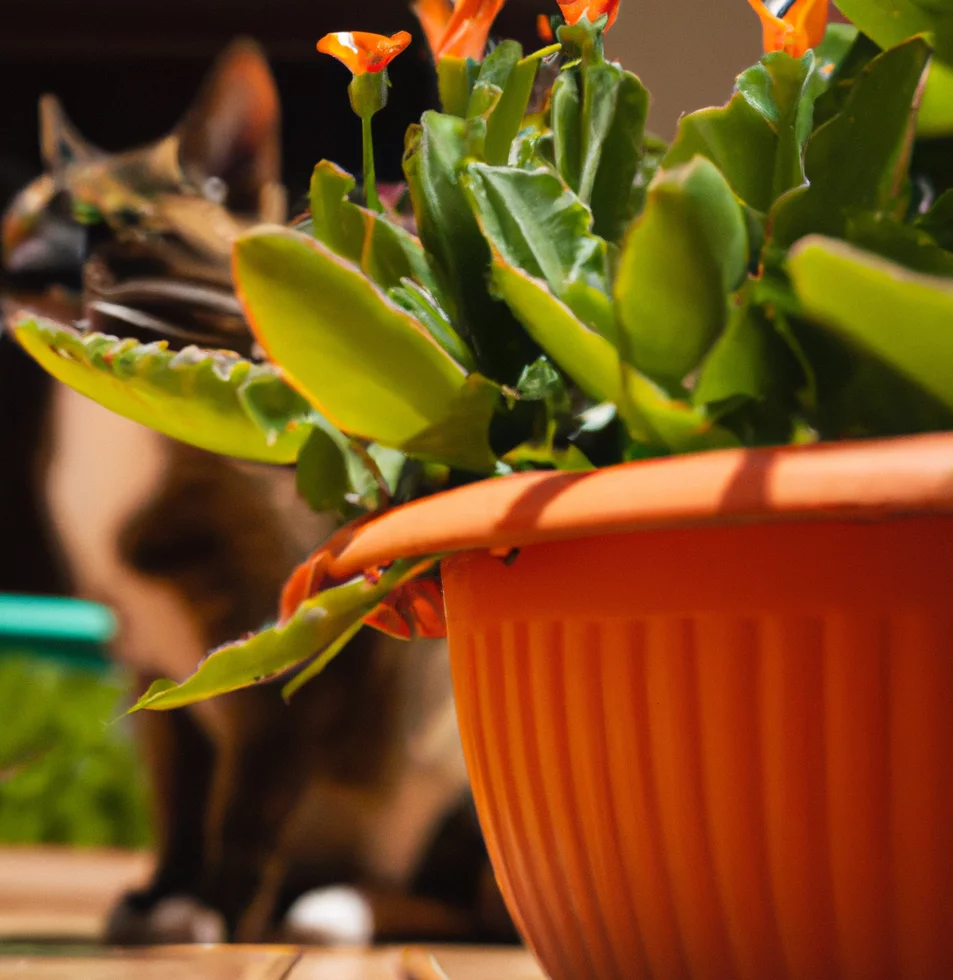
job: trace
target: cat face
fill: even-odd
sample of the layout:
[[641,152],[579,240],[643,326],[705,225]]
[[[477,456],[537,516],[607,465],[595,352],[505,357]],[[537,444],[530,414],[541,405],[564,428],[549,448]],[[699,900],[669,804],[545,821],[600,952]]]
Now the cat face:
[[0,233],[6,277],[16,290],[45,295],[53,285],[73,290],[77,314],[94,330],[141,337],[151,335],[245,351],[251,344],[230,282],[229,257],[233,240],[252,224],[285,220],[284,192],[280,182],[280,109],[276,87],[262,54],[251,42],[234,43],[217,64],[195,104],[174,132],[150,145],[112,155],[86,141],[70,123],[57,99],[46,95],[40,105],[41,146],[46,172],[17,195],[4,217]]

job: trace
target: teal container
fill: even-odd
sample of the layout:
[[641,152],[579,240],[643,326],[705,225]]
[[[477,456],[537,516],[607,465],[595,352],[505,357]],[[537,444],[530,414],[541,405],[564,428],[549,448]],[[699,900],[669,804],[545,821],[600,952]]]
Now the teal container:
[[108,645],[116,633],[117,625],[113,613],[107,608],[96,603],[70,598],[0,594],[0,655],[23,655],[51,659],[81,668],[103,671],[109,668]]

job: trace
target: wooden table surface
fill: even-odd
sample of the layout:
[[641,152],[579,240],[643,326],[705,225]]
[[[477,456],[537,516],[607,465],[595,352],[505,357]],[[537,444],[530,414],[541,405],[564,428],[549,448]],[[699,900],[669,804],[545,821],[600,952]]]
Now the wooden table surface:
[[0,849],[0,980],[287,980],[531,980],[546,980],[527,952],[516,949],[434,948],[412,950],[385,948],[368,951],[320,951],[312,948],[259,946],[169,947],[139,950],[107,950],[96,944],[106,914],[119,895],[147,880],[152,864],[149,855],[53,848]]
[[58,956],[23,950],[5,953],[0,943],[0,980],[158,980],[546,980],[527,952],[514,949],[451,948],[413,949],[382,948],[369,951],[322,951],[290,947],[242,946],[169,947],[128,951],[64,949]]

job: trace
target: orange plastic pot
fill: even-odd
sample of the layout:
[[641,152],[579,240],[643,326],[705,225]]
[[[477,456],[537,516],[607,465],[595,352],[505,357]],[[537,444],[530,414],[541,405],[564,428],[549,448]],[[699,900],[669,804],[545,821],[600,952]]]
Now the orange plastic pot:
[[461,734],[482,825],[501,887],[522,933],[553,980],[902,978],[928,980],[953,975],[953,436],[810,449],[729,453],[627,465],[588,475],[532,475],[470,487],[398,510],[362,529],[338,560],[339,569],[364,567],[408,551],[459,551],[443,563],[450,646]]

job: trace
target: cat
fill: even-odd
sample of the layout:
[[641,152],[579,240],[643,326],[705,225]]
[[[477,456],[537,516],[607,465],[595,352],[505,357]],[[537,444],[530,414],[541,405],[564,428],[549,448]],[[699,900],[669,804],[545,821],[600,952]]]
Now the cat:
[[[158,839],[156,873],[145,889],[125,896],[110,916],[106,939],[119,943],[245,941],[364,942],[387,939],[511,941],[516,937],[493,879],[469,794],[454,713],[446,652],[442,641],[403,643],[364,629],[329,667],[286,705],[277,685],[262,685],[182,710],[134,716],[151,776]],[[226,348],[251,358],[259,356],[232,291],[228,261],[231,243],[246,226],[286,218],[279,159],[280,102],[266,61],[254,43],[238,41],[219,61],[196,104],[173,134],[148,147],[107,155],[82,139],[51,96],[41,103],[41,140],[46,172],[17,196],[4,219],[6,313],[27,309],[117,335]],[[36,488],[78,593],[113,607],[121,625],[115,657],[135,674],[138,693],[159,676],[183,680],[207,650],[273,620],[280,587],[294,565],[334,528],[335,516],[311,513],[295,493],[293,470],[231,461],[169,440],[128,421],[62,386],[52,387]]]

